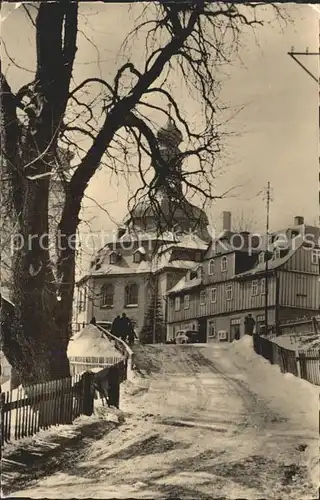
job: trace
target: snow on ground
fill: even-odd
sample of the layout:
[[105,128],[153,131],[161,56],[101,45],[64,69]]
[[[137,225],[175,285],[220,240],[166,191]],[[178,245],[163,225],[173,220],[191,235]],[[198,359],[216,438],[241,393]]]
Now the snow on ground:
[[277,337],[275,336],[269,339],[274,342],[280,346],[290,350],[301,350],[316,349],[320,348],[320,335],[316,335],[311,333],[301,334],[282,335]]
[[[25,391],[21,384],[17,389],[11,390],[11,378],[1,385],[1,392],[6,393],[11,391],[11,401],[16,401],[23,398],[27,396]],[[12,440],[15,433],[17,419],[20,421],[22,417],[22,410],[21,408],[18,410],[11,410],[10,415],[11,436]],[[30,418],[33,419],[34,425],[36,425],[38,420],[39,412],[35,411],[30,408],[29,411]]]
[[318,445],[318,388],[293,376],[281,374],[279,368],[271,365],[252,351],[252,338],[245,338],[230,345],[169,346],[142,346],[135,355],[136,372],[132,380],[123,384],[120,405],[124,417],[120,426],[88,445],[80,459],[65,463],[57,472],[51,473],[15,494],[15,498],[26,496],[33,498],[166,498],[170,497],[189,498],[301,498],[308,499],[316,497],[315,483],[311,483],[307,471],[312,472],[314,481],[318,479],[314,453]]
[[84,357],[122,357],[111,341],[105,337],[97,327],[93,325],[87,325],[84,329],[77,333],[69,343],[68,348],[68,356],[77,357],[75,356]]

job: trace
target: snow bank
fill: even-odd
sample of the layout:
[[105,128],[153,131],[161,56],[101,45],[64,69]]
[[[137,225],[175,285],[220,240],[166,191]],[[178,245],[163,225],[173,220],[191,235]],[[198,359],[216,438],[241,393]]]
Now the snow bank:
[[302,414],[305,414],[312,426],[319,420],[319,413],[314,410],[318,409],[319,393],[319,387],[312,384],[289,373],[282,374],[279,366],[270,364],[266,359],[261,356],[256,354],[253,348],[253,339],[249,336],[244,336],[241,340],[233,342],[229,349],[238,357],[235,362],[238,366],[242,363],[242,368],[246,368],[247,374],[256,387],[260,389],[262,394],[268,393],[272,401],[276,401],[282,405],[281,409],[292,409],[292,401],[294,401],[294,407],[296,411],[299,408]]
[[320,335],[312,334],[313,333],[306,334],[298,333],[300,334],[282,335],[277,337],[275,336],[269,339],[273,342],[280,346],[290,350],[297,350],[297,349],[301,350],[316,349],[320,348]]
[[233,364],[241,370],[245,370],[247,376],[250,381],[250,386],[256,393],[261,395],[268,400],[271,407],[285,415],[292,421],[294,421],[301,434],[305,434],[305,439],[310,443],[307,452],[307,458],[310,474],[314,484],[319,485],[319,450],[317,442],[318,438],[319,412],[319,402],[320,388],[289,373],[282,374],[278,365],[271,365],[266,359],[261,356],[256,354],[253,348],[253,339],[249,336],[244,336],[241,340],[233,342],[229,352],[231,356]]
[[87,325],[84,329],[77,333],[69,343],[67,352],[68,356],[91,357],[121,357],[120,353],[111,342],[110,340],[106,338],[96,326],[92,325]]

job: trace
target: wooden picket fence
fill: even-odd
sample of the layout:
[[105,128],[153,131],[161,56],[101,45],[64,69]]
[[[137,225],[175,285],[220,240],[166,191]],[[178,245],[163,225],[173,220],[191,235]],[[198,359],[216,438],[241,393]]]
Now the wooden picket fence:
[[113,357],[69,357],[71,377],[64,379],[47,382],[5,392],[0,393],[0,435],[1,447],[13,439],[17,440],[35,435],[42,429],[47,429],[52,426],[70,424],[81,415],[92,415],[94,408],[94,402],[97,392],[102,389],[104,394],[108,393],[108,404],[119,407],[120,384],[127,380],[128,368],[132,363],[132,350],[122,341],[113,336],[110,332],[100,328],[102,332],[115,346],[120,355]]
[[1,446],[10,442],[12,438],[16,440],[34,435],[42,429],[47,429],[52,426],[57,425],[70,424],[78,417],[83,414],[91,415],[93,411],[93,406],[94,392],[92,375],[86,374],[81,377],[77,375],[73,377],[32,385],[28,387],[16,389],[11,391],[1,392],[1,429],[0,434],[1,442]]
[[284,348],[273,342],[259,335],[253,335],[253,341],[254,349],[256,353],[262,356],[272,364],[276,364],[279,366],[282,373],[291,373],[296,376],[302,378],[315,385],[320,385],[320,349],[296,350],[296,351]]
[[97,387],[105,387],[108,393],[109,403],[114,406],[119,406],[120,386],[127,378],[127,358],[103,358],[108,360],[107,366],[102,364],[101,358],[96,359],[101,361],[100,369],[96,373],[90,372],[90,367],[98,367],[99,363],[90,358],[88,363],[81,364],[82,374],[78,373],[69,378],[47,382],[5,392],[1,392],[1,409],[0,438],[2,447],[13,439],[17,440],[35,435],[42,429],[47,429],[53,426],[71,424],[81,415],[92,415],[94,408]]

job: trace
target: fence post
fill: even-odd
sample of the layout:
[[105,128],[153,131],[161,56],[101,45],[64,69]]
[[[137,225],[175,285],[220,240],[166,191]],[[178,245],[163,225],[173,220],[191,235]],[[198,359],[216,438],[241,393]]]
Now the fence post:
[[0,420],[1,428],[1,448],[4,444],[5,432],[4,418],[5,402],[5,394],[3,391],[0,395],[0,414],[1,422]]
[[108,402],[109,406],[113,406],[117,408],[119,408],[120,398],[120,380],[119,367],[117,366],[111,366],[109,371],[108,374]]
[[82,377],[83,385],[83,406],[82,411],[84,415],[90,416],[93,414],[94,410],[94,374],[91,372],[85,372]]
[[296,357],[297,371],[298,377],[301,378],[301,372],[300,359],[300,355],[299,350],[296,350],[295,353]]

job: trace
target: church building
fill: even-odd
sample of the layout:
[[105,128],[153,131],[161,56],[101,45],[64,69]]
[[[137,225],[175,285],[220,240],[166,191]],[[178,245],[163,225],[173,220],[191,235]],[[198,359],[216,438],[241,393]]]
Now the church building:
[[124,312],[134,323],[138,336],[144,324],[147,311],[151,310],[155,316],[161,316],[165,325],[167,312],[167,292],[179,282],[189,269],[194,269],[196,265],[202,261],[210,240],[208,229],[208,218],[203,210],[187,201],[182,192],[181,169],[181,153],[179,146],[182,141],[182,134],[176,127],[173,121],[170,117],[167,124],[157,132],[157,137],[160,154],[159,162],[154,167],[156,175],[146,200],[141,201],[132,209],[118,229],[116,234],[104,247],[100,249],[91,264],[88,273],[77,282],[76,299],[76,330],[80,328],[94,317],[99,322],[112,322],[114,318]]

